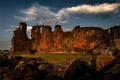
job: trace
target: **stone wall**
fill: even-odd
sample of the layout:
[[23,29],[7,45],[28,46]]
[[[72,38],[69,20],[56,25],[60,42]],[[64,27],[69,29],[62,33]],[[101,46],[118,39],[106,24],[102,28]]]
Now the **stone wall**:
[[65,53],[69,52],[73,53],[76,52],[89,51],[93,49],[96,45],[97,44],[96,41],[101,35],[104,30],[104,29],[92,27],[83,27],[77,26],[71,31],[64,32],[61,27],[60,25],[56,25],[54,29],[54,30],[53,32],[50,26],[37,26],[39,25],[32,27],[31,45],[32,43],[32,51],[43,53]]
[[113,38],[118,39],[120,39],[120,26],[115,26],[110,28],[111,34],[113,37]]
[[73,34],[73,51],[78,51],[76,52],[84,51],[88,51],[92,49],[92,47],[93,49],[96,44],[95,39],[95,29],[91,27],[86,27],[82,28],[79,26],[78,26],[74,28],[72,32]]
[[77,26],[71,31],[63,31],[61,26],[60,25],[56,25],[53,31],[52,29],[53,28],[49,26],[39,25],[33,26],[32,30],[31,31],[31,40],[27,38],[26,31],[26,27],[28,26],[24,23],[20,23],[19,27],[14,32],[12,40],[11,50],[12,52],[19,51],[17,52],[22,51],[38,52],[41,53],[65,53],[88,52],[90,51],[101,44],[101,46],[106,47],[113,45],[112,39],[117,37],[115,35],[114,37],[112,36],[120,32],[115,33],[116,28],[112,30],[112,28],[110,29],[104,29],[97,27],[83,27]]

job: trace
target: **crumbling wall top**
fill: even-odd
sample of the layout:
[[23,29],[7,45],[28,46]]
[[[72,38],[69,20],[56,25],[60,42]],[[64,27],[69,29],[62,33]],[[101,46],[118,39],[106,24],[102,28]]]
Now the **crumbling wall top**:
[[25,23],[19,23],[19,30],[25,30],[26,32],[27,24]]
[[54,27],[55,31],[63,31],[61,27],[61,25],[55,25],[55,29]]

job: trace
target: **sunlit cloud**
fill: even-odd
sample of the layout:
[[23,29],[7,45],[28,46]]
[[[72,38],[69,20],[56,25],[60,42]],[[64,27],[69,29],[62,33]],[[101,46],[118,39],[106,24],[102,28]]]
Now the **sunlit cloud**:
[[92,5],[85,4],[71,7],[63,8],[57,11],[58,12],[54,12],[48,7],[42,6],[36,3],[34,4],[29,8],[21,10],[20,9],[20,13],[24,16],[14,16],[15,18],[20,20],[23,21],[30,22],[35,24],[39,24],[50,25],[57,24],[61,23],[59,24],[63,24],[67,23],[72,17],[76,18],[75,17],[81,18],[80,15],[82,14],[87,15],[92,14],[96,15],[94,14],[98,15],[97,14],[114,13],[118,13],[119,12],[118,8],[120,7],[120,3],[113,3],[111,4],[107,3]]
[[86,4],[72,7],[65,8],[59,11],[59,12],[67,14],[66,13],[66,12],[69,13],[75,13],[79,14],[83,13],[88,14],[96,14],[107,13],[115,11],[119,6],[120,8],[120,4],[118,3],[108,4],[110,3],[102,3],[104,4],[90,5],[86,5]]

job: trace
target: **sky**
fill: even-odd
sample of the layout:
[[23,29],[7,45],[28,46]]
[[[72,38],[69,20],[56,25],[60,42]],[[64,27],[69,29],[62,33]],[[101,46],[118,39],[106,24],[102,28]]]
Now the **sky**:
[[[56,24],[61,25],[64,30],[72,30],[75,26],[80,25],[81,27],[90,26],[96,26],[104,28],[108,28],[113,26],[116,25],[120,25],[120,0],[0,0],[0,49],[3,49],[4,42],[9,41],[10,43],[12,36],[12,31],[14,31],[18,26],[20,22],[26,22],[28,26],[27,32],[28,30],[28,34],[30,37],[30,29],[35,25],[50,25],[53,29]],[[10,47],[5,47],[8,48]]]

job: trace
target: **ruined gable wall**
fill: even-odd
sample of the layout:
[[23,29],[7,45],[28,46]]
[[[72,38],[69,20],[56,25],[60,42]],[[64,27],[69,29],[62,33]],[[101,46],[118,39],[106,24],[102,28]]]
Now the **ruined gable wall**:
[[33,52],[34,52],[38,51],[40,47],[40,43],[41,37],[40,28],[43,26],[40,26],[36,25],[38,26],[33,26],[32,30],[31,31],[31,48]]
[[[40,29],[38,29],[34,28],[34,30],[32,29],[33,30],[31,34],[33,34],[32,36],[32,40],[33,42],[34,40],[34,44],[32,41],[32,45],[34,45],[35,48],[31,48],[34,50],[36,50],[42,52],[53,52],[62,50],[62,38],[63,32],[60,25],[56,25],[55,27],[55,31],[52,31],[52,28],[49,26],[42,26],[42,30],[41,34],[40,31]],[[41,35],[41,38],[39,39],[40,36],[37,35],[39,34]],[[37,32],[40,32],[38,33],[34,33],[36,32],[34,31],[37,30]],[[35,34],[38,36],[35,38]]]
[[40,42],[40,49],[42,50],[46,50],[47,51],[51,48],[51,44],[52,34],[52,30],[50,26],[43,26],[42,29],[42,34],[41,32],[42,36]]
[[38,26],[35,26],[32,28],[31,35],[32,33],[31,37],[32,51],[35,52],[39,52],[37,51],[42,52],[49,52],[51,50],[52,46],[52,30],[50,26],[36,25]]
[[85,27],[81,28],[80,26],[76,26],[73,30],[72,32],[73,34],[73,51],[78,51],[76,52],[85,51],[90,51],[93,47],[94,49],[95,44],[96,46],[95,35],[95,29],[91,27]]
[[63,36],[63,31],[60,25],[56,25],[54,29],[53,36],[53,41],[52,45],[53,47],[53,51],[62,51],[63,49],[63,42],[62,44]]

